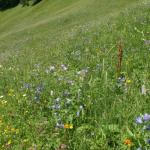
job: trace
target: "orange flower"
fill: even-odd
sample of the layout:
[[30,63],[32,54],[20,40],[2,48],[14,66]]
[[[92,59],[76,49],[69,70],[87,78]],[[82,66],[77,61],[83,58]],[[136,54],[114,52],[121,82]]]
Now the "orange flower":
[[64,127],[65,129],[69,129],[70,128],[69,124],[65,124]]
[[130,139],[126,139],[124,142],[125,145],[131,146],[132,145],[132,141]]

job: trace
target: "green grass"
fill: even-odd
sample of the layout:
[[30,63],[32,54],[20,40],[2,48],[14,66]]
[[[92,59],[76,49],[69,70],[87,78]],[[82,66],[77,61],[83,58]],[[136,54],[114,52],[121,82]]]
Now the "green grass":
[[[145,85],[146,89],[150,89],[150,52],[149,47],[150,19],[149,2],[140,0],[122,0],[118,1],[110,0],[63,0],[45,0],[33,7],[22,8],[20,6],[0,13],[0,53],[0,136],[0,149],[22,150],[31,149],[56,150],[62,144],[66,144],[69,150],[125,150],[129,149],[134,150],[140,147],[150,148],[145,139],[150,138],[149,132],[141,132],[142,126],[135,125],[135,118],[141,114],[150,113],[149,101],[150,91],[147,90],[146,95],[142,95],[141,90],[142,85]],[[121,71],[124,73],[126,81],[120,83],[121,87],[117,82],[117,73],[116,68],[118,61],[118,44],[121,40],[123,51],[123,58]],[[62,124],[73,124],[73,129],[65,129],[55,128],[56,124],[61,117]],[[124,144],[124,139],[130,139],[133,145],[129,146]],[[75,115],[80,110],[80,116]],[[63,64],[69,69],[65,70]],[[52,108],[56,107],[60,106],[60,109]],[[51,66],[55,67],[54,71]],[[126,82],[131,80],[131,83]]]

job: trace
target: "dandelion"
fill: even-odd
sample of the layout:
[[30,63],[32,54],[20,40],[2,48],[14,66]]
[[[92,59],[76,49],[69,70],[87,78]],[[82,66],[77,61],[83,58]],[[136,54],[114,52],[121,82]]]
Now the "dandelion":
[[131,146],[132,145],[132,141],[130,139],[126,139],[124,142],[125,145]]
[[137,117],[136,120],[137,125],[138,124],[142,124],[143,122],[142,117]]

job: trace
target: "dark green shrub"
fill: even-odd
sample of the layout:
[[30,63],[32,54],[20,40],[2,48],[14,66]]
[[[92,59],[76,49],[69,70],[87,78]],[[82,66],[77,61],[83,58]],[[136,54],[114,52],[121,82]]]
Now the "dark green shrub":
[[0,0],[0,10],[3,10],[17,6],[19,4],[20,0]]

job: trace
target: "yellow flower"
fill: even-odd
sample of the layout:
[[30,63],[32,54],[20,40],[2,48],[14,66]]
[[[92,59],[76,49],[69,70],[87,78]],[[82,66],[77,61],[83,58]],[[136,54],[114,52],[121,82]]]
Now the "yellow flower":
[[132,81],[128,79],[127,81],[126,79],[126,83],[129,84],[132,82]]
[[7,143],[7,145],[10,145],[12,142],[10,139]]
[[71,123],[70,128],[71,129],[73,129],[73,125]]
[[64,127],[66,129],[73,129],[73,125],[71,124],[65,124]]

